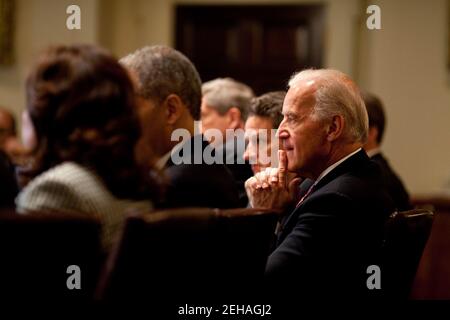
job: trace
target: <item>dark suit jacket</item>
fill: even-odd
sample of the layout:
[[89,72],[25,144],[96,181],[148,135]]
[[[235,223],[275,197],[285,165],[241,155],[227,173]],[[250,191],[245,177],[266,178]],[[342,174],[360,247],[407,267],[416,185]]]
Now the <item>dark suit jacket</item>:
[[233,143],[227,143],[220,147],[223,154],[223,160],[225,165],[229,169],[233,176],[235,181],[235,188],[237,189],[239,198],[239,207],[246,207],[248,203],[248,199],[245,188],[245,181],[253,176],[253,172],[249,163],[243,160],[243,148],[239,153],[238,143],[243,143],[243,147],[245,147],[245,143],[235,138]]
[[392,169],[387,161],[380,152],[379,153],[370,158],[380,166],[381,170],[387,190],[389,194],[393,200],[396,206],[397,210],[402,211],[408,210],[412,209],[410,202],[408,193],[402,182]]
[[[239,207],[238,194],[236,187],[236,183],[231,173],[224,164],[207,164],[202,160],[201,164],[194,164],[194,144],[200,145],[202,153],[209,144],[201,134],[193,137],[187,142],[191,153],[192,164],[174,164],[170,158],[164,171],[168,179],[168,184],[164,200],[158,205],[163,208],[188,207],[232,208]],[[197,154],[199,160],[201,155]],[[180,155],[183,155],[183,148]]]
[[16,182],[14,175],[14,170],[12,165],[8,157],[4,152],[0,151],[0,207],[14,207],[14,199],[17,194],[18,190]]
[[[361,150],[338,166],[318,182],[311,193],[300,205],[282,219],[275,250],[269,256],[266,268],[266,276],[271,288],[279,294],[294,290],[297,299],[300,296],[309,298],[358,296],[367,293],[366,281],[369,276],[365,273],[370,264],[378,264],[383,235],[383,226],[388,217],[394,210],[392,201],[384,191],[378,167],[370,161],[365,152]],[[301,187],[303,193],[312,184],[311,180],[305,180]]]

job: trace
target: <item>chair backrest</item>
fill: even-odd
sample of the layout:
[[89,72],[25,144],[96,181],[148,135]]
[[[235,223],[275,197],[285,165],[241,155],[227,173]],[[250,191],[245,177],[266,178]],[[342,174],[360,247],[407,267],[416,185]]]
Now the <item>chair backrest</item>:
[[441,195],[436,197],[430,197],[416,196],[411,199],[414,205],[429,209],[436,213],[431,233],[419,265],[416,275],[411,295],[412,299],[450,300],[450,239],[449,235],[450,225],[450,196]]
[[[92,299],[101,261],[101,252],[99,236],[100,224],[98,220],[77,216],[70,216],[51,214],[42,214],[20,215],[14,212],[4,213],[0,214],[0,296],[10,299],[31,299],[35,300],[52,299],[88,300]],[[81,290],[69,289],[67,285],[68,278],[79,271],[67,270],[70,265],[78,266],[80,270]],[[76,284],[76,279],[72,278],[69,283]]]
[[383,250],[382,263],[382,276],[381,281],[383,290],[387,298],[398,299],[408,299],[417,269],[431,230],[434,214],[430,211],[422,209],[409,210],[411,211],[395,212],[388,220],[386,226],[385,242]]
[[160,302],[178,298],[182,302],[185,297],[195,298],[195,293],[204,293],[205,297],[216,298],[217,294],[232,291],[242,294],[263,279],[264,270],[277,219],[277,213],[251,209],[238,209],[224,210],[201,208],[167,210],[143,215],[132,215],[127,218],[121,240],[109,259],[102,279],[99,285],[97,297],[101,299],[135,298],[148,299],[153,298]]

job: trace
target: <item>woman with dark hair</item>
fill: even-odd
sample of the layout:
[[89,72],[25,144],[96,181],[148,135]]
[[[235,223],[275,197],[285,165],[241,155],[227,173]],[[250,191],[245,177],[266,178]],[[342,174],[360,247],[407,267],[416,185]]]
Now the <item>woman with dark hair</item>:
[[149,178],[149,169],[138,166],[135,156],[135,149],[140,136],[140,128],[136,112],[133,85],[125,69],[111,56],[97,47],[86,45],[60,46],[48,49],[40,58],[28,77],[26,82],[27,108],[23,115],[23,141],[29,151],[27,165],[19,170],[19,181],[30,181],[16,199],[17,209],[19,213],[45,212],[68,213],[80,213],[98,216],[103,222],[103,242],[107,249],[123,220],[125,210],[132,207],[150,211],[152,205],[149,200],[155,193],[155,182],[143,180]]

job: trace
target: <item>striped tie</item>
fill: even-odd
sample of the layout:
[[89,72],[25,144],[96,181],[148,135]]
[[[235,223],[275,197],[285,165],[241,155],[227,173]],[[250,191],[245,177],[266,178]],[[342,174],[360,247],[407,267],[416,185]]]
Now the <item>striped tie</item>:
[[299,201],[296,206],[296,208],[298,208],[306,198],[313,190],[313,188],[315,185],[314,183],[303,196]]

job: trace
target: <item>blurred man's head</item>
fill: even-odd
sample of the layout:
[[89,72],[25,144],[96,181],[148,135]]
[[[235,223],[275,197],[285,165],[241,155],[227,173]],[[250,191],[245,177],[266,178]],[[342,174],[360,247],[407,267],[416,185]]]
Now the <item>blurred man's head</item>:
[[0,107],[0,150],[3,150],[6,143],[8,139],[14,138],[16,135],[16,124],[14,116],[10,111],[2,107]]
[[358,88],[354,82],[346,75],[336,70],[320,69],[322,70],[305,70],[294,75],[289,83],[289,88],[283,104],[283,120],[278,129],[281,147],[286,151],[288,163],[288,170],[298,173],[302,177],[316,179],[327,168],[347,155],[361,147],[367,138],[368,130],[368,116]]
[[[267,163],[266,159],[271,157],[271,155],[274,151],[276,156],[277,150],[271,148],[278,145],[273,143],[272,129],[277,129],[283,118],[282,111],[283,102],[286,92],[280,91],[267,93],[252,99],[248,117],[245,123],[245,132],[247,144],[246,150],[244,154],[244,159],[251,162],[252,169],[255,174],[267,167],[276,167],[278,163]],[[261,158],[263,155],[264,159]]]
[[383,139],[385,127],[385,117],[383,105],[380,99],[374,95],[370,93],[366,92],[362,92],[362,96],[368,113],[369,123],[369,129],[368,138],[364,146],[365,151],[369,151],[380,147]]
[[137,83],[139,107],[139,114],[141,119],[143,130],[142,148],[151,153],[156,157],[160,157],[170,151],[177,142],[171,140],[171,134],[176,129],[187,129],[192,135],[194,131],[194,120],[199,120],[200,116],[201,94],[201,81],[198,73],[194,66],[188,58],[178,51],[169,47],[157,45],[145,47],[121,59],[120,62],[129,69],[132,77]]
[[201,109],[202,133],[209,129],[218,129],[225,139],[227,129],[243,129],[245,121],[247,117],[250,101],[254,95],[252,89],[246,85],[229,78],[218,78],[204,83],[202,87],[202,102]]

